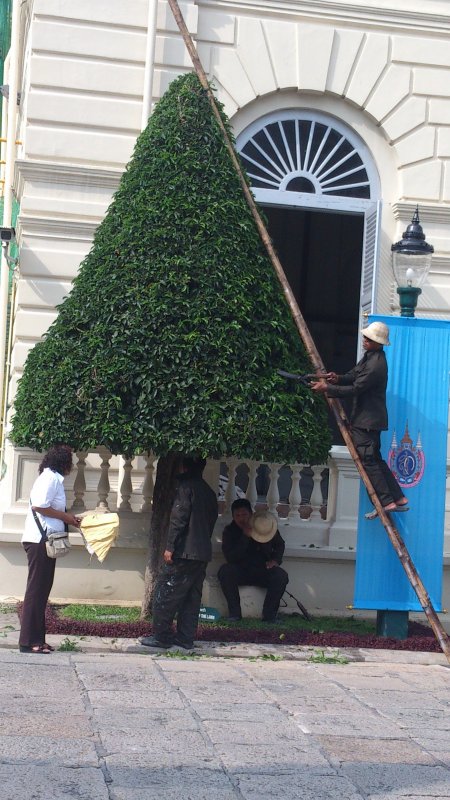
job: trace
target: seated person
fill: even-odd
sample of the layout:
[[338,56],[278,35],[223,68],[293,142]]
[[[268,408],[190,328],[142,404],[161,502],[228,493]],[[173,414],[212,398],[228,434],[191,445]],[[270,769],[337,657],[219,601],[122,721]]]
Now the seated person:
[[233,521],[223,530],[222,550],[227,563],[222,565],[218,572],[219,581],[228,604],[229,620],[236,621],[242,619],[239,590],[239,585],[256,585],[267,589],[261,618],[267,622],[275,622],[281,599],[288,583],[288,574],[280,566],[285,548],[285,543],[277,529],[275,517],[267,511],[258,511],[253,514],[250,502],[243,498],[234,501],[231,507]]

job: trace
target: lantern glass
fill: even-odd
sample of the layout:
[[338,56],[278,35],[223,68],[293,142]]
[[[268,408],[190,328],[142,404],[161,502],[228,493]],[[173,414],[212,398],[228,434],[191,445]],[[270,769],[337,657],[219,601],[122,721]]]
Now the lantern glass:
[[411,287],[420,288],[423,284],[429,272],[431,266],[432,252],[426,253],[420,253],[393,251],[393,270],[396,281],[399,287]]

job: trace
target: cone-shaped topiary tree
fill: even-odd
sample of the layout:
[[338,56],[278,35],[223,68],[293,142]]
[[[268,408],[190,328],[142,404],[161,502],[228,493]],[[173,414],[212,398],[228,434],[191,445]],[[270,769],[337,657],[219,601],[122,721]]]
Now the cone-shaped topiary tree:
[[185,75],[175,80],[157,105],[146,130],[140,135],[131,160],[70,293],[59,308],[59,315],[41,342],[30,352],[16,395],[11,437],[17,445],[43,450],[58,440],[86,450],[105,444],[113,453],[129,454],[151,450],[162,456],[177,453],[197,453],[211,457],[231,455],[251,459],[316,463],[325,460],[330,445],[324,402],[301,386],[290,392],[276,368],[310,371],[310,365],[248,207],[209,103],[195,74]]

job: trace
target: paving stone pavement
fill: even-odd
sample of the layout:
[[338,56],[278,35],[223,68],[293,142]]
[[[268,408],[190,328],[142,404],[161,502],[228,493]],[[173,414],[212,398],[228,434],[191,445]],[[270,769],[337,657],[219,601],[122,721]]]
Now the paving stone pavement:
[[199,800],[385,800],[450,798],[450,667],[437,656],[425,665],[411,653],[409,663],[402,663],[391,650],[386,661],[355,661],[340,665],[264,658],[173,657],[148,653],[77,652],[46,655],[20,654],[17,650],[1,648],[0,657],[0,800]]

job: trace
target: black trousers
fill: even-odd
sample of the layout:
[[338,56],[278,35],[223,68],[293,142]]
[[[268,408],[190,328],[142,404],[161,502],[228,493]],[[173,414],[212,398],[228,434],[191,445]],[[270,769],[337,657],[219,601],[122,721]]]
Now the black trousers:
[[377,495],[382,505],[386,506],[392,502],[396,502],[404,497],[402,490],[388,466],[381,456],[380,443],[381,436],[380,431],[372,430],[368,430],[352,427],[351,432],[355,446]]
[[177,640],[188,646],[192,646],[196,633],[201,602],[203,583],[205,578],[207,563],[203,561],[183,559],[175,559],[173,564],[164,564],[155,588],[153,603],[153,632],[156,638],[166,644],[172,644],[174,640],[172,625],[175,615],[177,616]]
[[227,602],[230,616],[241,616],[241,610],[239,590],[240,585],[253,585],[268,588],[263,606],[262,615],[263,620],[275,620],[281,600],[289,580],[287,572],[277,565],[268,570],[265,566],[259,567],[235,564],[223,564],[218,571],[218,577]]
[[48,557],[44,541],[37,543],[22,543],[28,559],[28,579],[22,609],[19,645],[30,647],[44,644],[46,631],[45,626],[45,612],[47,603],[53,583],[56,564],[56,560]]

